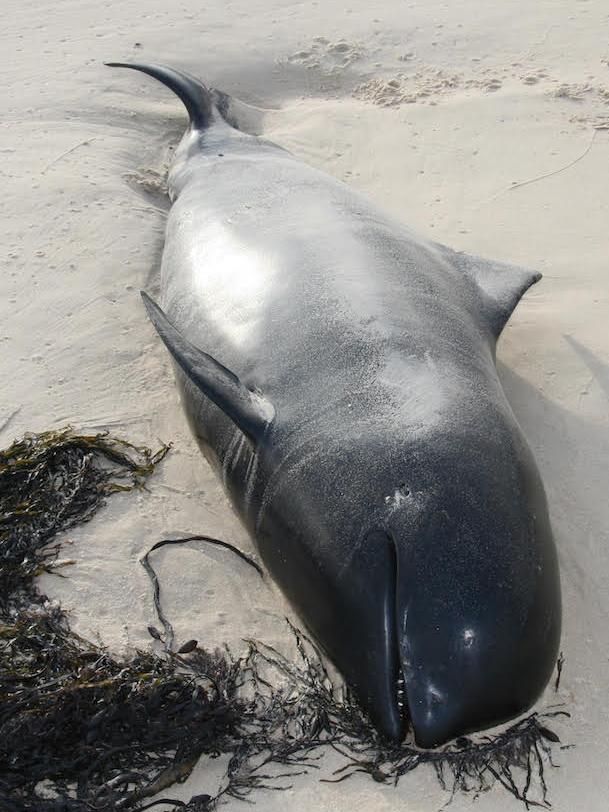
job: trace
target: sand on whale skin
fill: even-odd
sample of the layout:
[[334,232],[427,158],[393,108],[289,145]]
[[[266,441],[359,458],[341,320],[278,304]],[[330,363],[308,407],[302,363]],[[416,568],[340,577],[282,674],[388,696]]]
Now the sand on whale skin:
[[[164,222],[163,176],[186,120],[179,102],[153,80],[104,68],[108,59],[161,61],[184,68],[265,112],[251,114],[251,125],[304,160],[354,185],[423,234],[460,249],[539,269],[545,278],[523,299],[502,338],[498,350],[500,373],[517,416],[537,456],[548,494],[563,575],[565,668],[558,696],[549,690],[539,706],[563,701],[573,716],[556,731],[577,748],[556,753],[562,768],[548,774],[554,810],[600,812],[608,807],[609,716],[606,675],[609,656],[609,336],[609,16],[603,0],[501,3],[383,2],[292,3],[278,0],[167,4],[157,0],[54,0],[6,0],[4,7],[0,149],[3,186],[0,291],[0,442],[4,445],[21,432],[63,426],[106,428],[147,444],[170,438],[175,445],[148,493],[117,498],[98,519],[70,534],[70,578],[45,577],[42,587],[71,611],[74,628],[120,652],[152,644],[145,627],[154,619],[148,581],[137,560],[152,543],[169,534],[203,532],[252,547],[187,431],[167,355],[146,319],[137,291],[141,286],[155,294]],[[157,554],[167,604],[179,641],[195,637],[209,646],[255,636],[285,649],[290,645],[283,616],[290,611],[278,591],[260,584],[246,567],[225,552],[172,549]],[[338,785],[319,783],[315,773],[295,779],[292,791],[258,796],[264,810],[432,811],[448,799],[427,767],[411,774],[395,790],[360,777]],[[202,764],[170,796],[184,799],[211,788],[217,772]],[[476,801],[479,812],[514,809],[517,801],[497,788]],[[471,799],[456,797],[452,810],[470,809]]]

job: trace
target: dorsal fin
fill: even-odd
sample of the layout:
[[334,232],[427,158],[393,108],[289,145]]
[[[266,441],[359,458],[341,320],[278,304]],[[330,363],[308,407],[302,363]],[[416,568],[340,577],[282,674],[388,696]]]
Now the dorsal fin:
[[191,344],[173,325],[162,310],[143,290],[141,294],[149,316],[160,337],[176,362],[190,380],[232,420],[255,443],[261,438],[274,416],[274,410],[271,404],[262,396],[244,386],[237,376],[218,362],[211,356]]
[[451,264],[469,277],[476,285],[482,295],[484,313],[494,336],[498,338],[518,303],[526,291],[542,277],[541,273],[518,266],[487,259],[462,252],[457,252],[445,246],[437,244],[443,255]]
[[161,65],[146,63],[137,63],[109,62],[104,64],[110,67],[119,67],[128,68],[140,71],[160,81],[177,95],[184,104],[189,115],[192,128],[198,130],[202,130],[208,127],[213,119],[213,112],[214,102],[212,94],[198,79],[185,72]]

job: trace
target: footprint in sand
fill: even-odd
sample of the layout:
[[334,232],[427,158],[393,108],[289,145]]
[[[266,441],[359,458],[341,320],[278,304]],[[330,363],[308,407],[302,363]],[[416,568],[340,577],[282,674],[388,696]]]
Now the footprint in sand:
[[366,55],[366,50],[361,44],[351,43],[343,39],[333,42],[324,37],[320,36],[313,39],[309,48],[297,51],[286,58],[289,63],[301,65],[307,68],[320,70],[323,74],[333,74],[338,73],[348,68]]

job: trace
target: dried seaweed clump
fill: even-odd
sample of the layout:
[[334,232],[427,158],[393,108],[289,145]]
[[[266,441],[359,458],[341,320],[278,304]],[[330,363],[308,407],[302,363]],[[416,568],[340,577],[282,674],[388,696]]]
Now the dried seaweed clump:
[[0,548],[2,552],[0,571],[0,605],[3,610],[33,598],[32,579],[50,565],[58,549],[46,546],[58,533],[89,520],[102,505],[109,494],[141,487],[168,449],[166,445],[154,454],[150,450],[104,434],[78,435],[69,428],[35,434],[29,433],[0,453]]
[[[548,806],[544,767],[551,762],[550,745],[559,739],[548,726],[551,715],[531,714],[492,738],[462,739],[438,751],[424,751],[407,744],[397,747],[382,741],[348,690],[333,685],[321,656],[308,638],[292,627],[297,654],[292,660],[260,641],[246,641],[246,652],[237,658],[227,650],[210,653],[192,642],[172,652],[172,627],[160,608],[160,588],[149,554],[165,544],[185,543],[194,539],[168,540],[157,543],[143,561],[154,587],[155,607],[165,631],[165,653],[137,653],[130,659],[117,658],[71,631],[64,613],[35,590],[33,576],[54,566],[58,533],[92,517],[110,493],[142,486],[167,448],[156,453],[104,435],[82,436],[68,430],[27,436],[0,454],[0,809],[7,812],[104,812],[148,809],[161,802],[192,812],[210,812],[222,798],[252,799],[254,791],[286,789],[297,774],[319,768],[323,748],[334,747],[346,760],[327,781],[341,781],[362,771],[378,782],[397,783],[402,776],[423,764],[432,765],[442,786],[453,795],[459,791],[476,794],[498,783],[527,806]],[[185,802],[165,798],[165,790],[187,778],[200,757],[224,757],[227,766],[219,785]],[[152,635],[162,640],[161,633],[151,626]],[[196,539],[231,546],[202,536]]]

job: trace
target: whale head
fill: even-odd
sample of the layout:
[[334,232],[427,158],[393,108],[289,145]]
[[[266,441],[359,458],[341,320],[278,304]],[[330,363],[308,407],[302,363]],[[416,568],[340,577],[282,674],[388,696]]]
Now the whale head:
[[410,519],[396,511],[386,526],[396,548],[395,630],[404,695],[404,706],[418,746],[434,747],[454,738],[510,720],[532,707],[552,675],[558,651],[560,631],[560,592],[557,561],[543,493],[534,483],[521,480],[521,493],[506,501],[493,501],[491,493],[482,489],[475,476],[468,483],[464,471],[452,487],[445,487],[422,512],[414,535]]
[[[375,433],[373,448],[361,439],[348,449],[344,439],[325,438],[303,448],[301,463],[285,469],[273,492],[273,504],[290,508],[283,511],[270,504],[257,533],[264,559],[316,638],[344,676],[379,731],[389,740],[401,741],[410,728],[419,747],[435,747],[454,738],[504,722],[527,710],[539,698],[555,666],[560,634],[560,587],[557,561],[544,491],[531,453],[515,424],[473,449],[449,439],[419,447],[392,442],[381,444]],[[324,456],[323,478],[305,461]],[[497,435],[505,453],[497,456]]]

